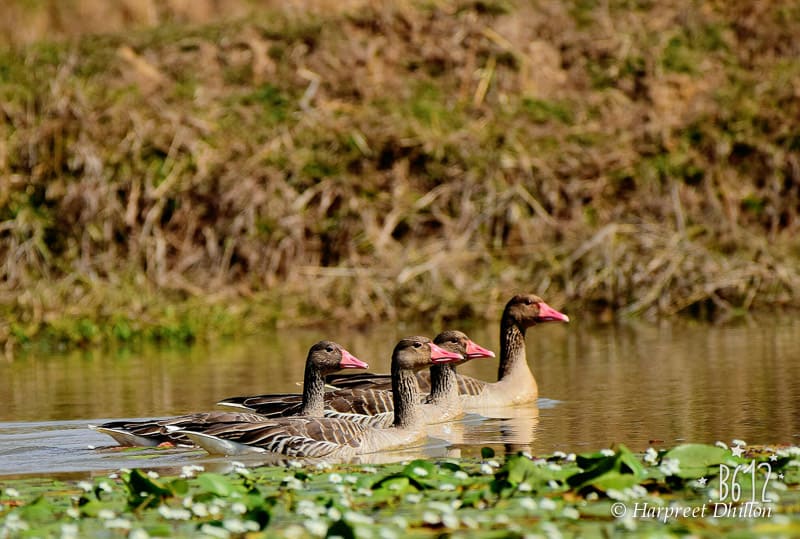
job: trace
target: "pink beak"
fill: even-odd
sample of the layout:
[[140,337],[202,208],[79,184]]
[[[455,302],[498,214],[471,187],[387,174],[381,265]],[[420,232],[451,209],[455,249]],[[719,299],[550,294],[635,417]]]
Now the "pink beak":
[[542,301],[539,305],[539,314],[536,321],[540,322],[555,321],[569,322],[569,317],[566,315],[554,309]]
[[355,357],[351,353],[344,349],[342,349],[342,357],[338,366],[342,369],[352,368],[365,369],[369,367],[369,365]]
[[484,348],[470,340],[468,340],[466,348],[466,359],[483,358],[491,358],[495,357],[494,352]]
[[463,361],[464,357],[460,354],[448,351],[431,342],[429,344],[431,352],[431,361],[437,364],[444,363],[448,363],[456,361]]

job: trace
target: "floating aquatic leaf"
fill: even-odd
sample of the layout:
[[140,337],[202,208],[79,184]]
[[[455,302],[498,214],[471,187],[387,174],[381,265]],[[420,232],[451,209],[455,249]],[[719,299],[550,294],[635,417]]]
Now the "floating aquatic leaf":
[[717,470],[709,470],[709,467],[727,463],[731,464],[735,464],[731,459],[730,451],[717,446],[702,444],[685,444],[676,447],[666,452],[662,458],[662,462],[668,459],[674,460],[678,462],[678,470],[673,474],[685,479],[692,479],[704,476]]

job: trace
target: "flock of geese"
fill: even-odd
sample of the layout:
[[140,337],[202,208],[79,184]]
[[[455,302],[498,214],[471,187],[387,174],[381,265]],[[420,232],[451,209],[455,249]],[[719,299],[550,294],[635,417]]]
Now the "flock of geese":
[[123,446],[156,446],[167,442],[183,446],[198,446],[215,455],[235,455],[247,453],[261,453],[280,457],[347,458],[411,445],[425,438],[425,425],[457,419],[467,411],[508,406],[535,401],[538,395],[536,382],[527,362],[525,348],[525,329],[540,323],[552,321],[568,322],[569,318],[531,293],[512,297],[505,306],[500,323],[500,357],[497,381],[492,383],[456,373],[455,367],[471,359],[496,357],[493,352],[476,344],[460,331],[450,330],[442,332],[432,342],[428,337],[414,336],[401,339],[393,349],[390,374],[359,373],[335,374],[343,369],[365,369],[369,366],[334,341],[320,341],[310,348],[306,361],[302,394],[274,394],[228,398],[216,404],[236,411],[211,411],[158,420],[108,422],[91,428],[109,435]]

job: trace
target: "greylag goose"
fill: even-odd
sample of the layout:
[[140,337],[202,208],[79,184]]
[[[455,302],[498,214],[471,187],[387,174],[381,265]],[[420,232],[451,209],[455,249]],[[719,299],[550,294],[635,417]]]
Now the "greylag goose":
[[[552,321],[569,322],[568,316],[554,309],[537,296],[532,294],[521,294],[511,298],[506,305],[500,322],[500,341],[501,351],[497,382],[492,383],[463,375],[456,375],[465,410],[471,410],[525,403],[535,401],[538,396],[538,387],[527,362],[525,346],[526,329],[537,324]],[[341,388],[362,389],[370,388],[377,389],[386,388],[389,380],[387,375],[367,373],[359,373],[352,375],[333,375],[327,377],[326,382],[330,385]],[[430,378],[426,372],[419,372],[418,381],[422,392],[430,387]]]
[[404,446],[417,442],[425,436],[418,386],[414,372],[432,364],[464,360],[462,355],[441,348],[425,337],[408,337],[398,342],[393,351],[391,367],[392,376],[393,422],[391,427],[380,429],[338,418],[285,417],[254,423],[225,424],[208,428],[202,432],[182,431],[186,436],[212,454],[230,455],[251,452],[266,453],[293,457],[342,458]]
[[[117,421],[105,423],[99,426],[89,425],[89,428],[108,435],[124,446],[156,446],[166,442],[176,445],[192,445],[190,440],[178,432],[179,429],[198,430],[213,424],[235,423],[263,421],[265,417],[254,413],[214,411],[184,415],[160,420],[130,421]],[[286,410],[287,415],[303,415],[322,417],[324,409],[324,375],[344,369],[356,368],[361,369],[368,368],[368,364],[360,360],[335,342],[324,340],[315,344],[310,348],[306,359],[303,392],[298,404],[290,410]]]
[[[456,417],[464,412],[458,398],[455,366],[470,359],[494,357],[494,353],[473,342],[462,331],[448,330],[437,335],[433,342],[449,351],[461,354],[465,358],[458,362],[430,366],[430,383],[431,391],[425,402],[425,415],[429,422],[445,421]],[[373,426],[385,427],[392,423],[393,403],[391,389],[391,377],[387,375],[388,386],[377,388],[348,388],[326,392],[325,397],[325,417],[340,417]],[[297,414],[285,413],[299,404],[298,395],[263,395],[250,397],[235,397],[216,403],[225,406],[235,405],[268,417],[280,417]]]

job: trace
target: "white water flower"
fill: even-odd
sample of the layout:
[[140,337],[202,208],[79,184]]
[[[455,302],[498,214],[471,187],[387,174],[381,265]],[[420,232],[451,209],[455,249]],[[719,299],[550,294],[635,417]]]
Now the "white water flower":
[[166,505],[161,505],[158,509],[159,514],[164,518],[170,520],[189,520],[192,515],[190,511],[186,509],[180,508],[172,508]]
[[542,510],[549,511],[555,510],[557,508],[557,504],[553,500],[549,498],[543,498],[539,501],[539,505]]
[[561,532],[558,528],[554,523],[549,521],[545,521],[540,524],[540,528],[545,535],[549,539],[561,539],[563,536]]
[[529,497],[519,498],[519,506],[528,511],[534,511],[537,509],[537,505],[536,501],[532,498]]
[[374,519],[366,515],[364,515],[354,511],[347,511],[344,515],[344,519],[348,522],[352,524],[359,524],[370,525],[374,524]]
[[355,475],[346,475],[344,478],[345,483],[354,484],[358,481],[358,477]]
[[232,533],[241,534],[251,531],[258,531],[259,527],[256,522],[247,520],[245,521],[233,518],[235,519],[225,519],[223,522],[223,527]]
[[373,491],[370,489],[365,487],[361,487],[355,492],[361,496],[370,497],[373,495]]
[[439,486],[439,490],[444,491],[453,491],[456,489],[455,485],[448,483],[443,483]]
[[553,453],[553,457],[557,458],[562,459],[566,458],[567,454],[565,452],[561,451],[556,451]]
[[295,490],[299,490],[303,489],[303,482],[293,476],[286,476],[282,482],[288,489]]
[[578,520],[580,518],[580,514],[578,510],[574,507],[569,506],[562,509],[562,515],[566,518],[574,520]]
[[304,522],[303,524],[310,534],[319,537],[324,537],[327,532],[328,526],[327,522],[320,520],[316,520],[312,519]]
[[525,482],[523,482],[519,484],[518,489],[520,492],[530,492],[534,489],[532,487],[529,483]]
[[14,498],[19,497],[20,494],[18,490],[14,488],[9,487],[4,490],[4,494],[9,497]]
[[369,474],[373,474],[377,473],[378,469],[372,466],[366,466],[362,468],[362,470],[363,472]]
[[420,477],[428,476],[428,472],[425,468],[417,466],[419,467],[413,467],[412,472],[413,474]]
[[589,492],[585,497],[586,502],[587,501],[595,501],[599,499],[599,497],[598,493],[593,491],[594,492]]
[[454,478],[461,480],[465,480],[469,478],[468,474],[462,470],[457,470],[454,474]]
[[201,533],[219,539],[228,539],[230,536],[230,532],[222,527],[210,525],[211,524],[203,524],[200,529]]
[[438,513],[431,511],[425,511],[422,516],[422,520],[427,524],[432,525],[436,525],[441,523],[441,517]]
[[152,479],[157,479],[160,477],[158,473],[156,471],[152,471],[152,470],[147,472],[147,476]]
[[496,515],[495,514],[494,522],[498,524],[505,525],[509,524],[510,520],[510,518],[504,513],[500,513]]
[[61,539],[78,539],[79,528],[77,524],[61,524]]
[[121,518],[115,518],[106,521],[104,526],[108,529],[116,529],[129,530],[131,527],[131,523],[129,520]]
[[190,478],[194,477],[197,473],[202,472],[206,469],[202,466],[198,465],[187,465],[182,466],[181,471],[180,478]]
[[732,445],[739,446],[745,446],[747,445],[746,442],[740,439],[736,439],[732,440]]
[[247,508],[245,504],[241,502],[236,502],[231,505],[231,510],[233,513],[240,514],[244,514],[247,512]]
[[408,523],[406,519],[400,516],[393,516],[390,521],[399,529],[404,529],[408,528]]
[[398,534],[393,530],[388,528],[382,527],[378,531],[378,535],[380,539],[398,539]]
[[66,511],[66,515],[72,518],[76,519],[80,518],[80,511],[75,507],[69,507]]
[[492,467],[488,464],[484,463],[480,465],[480,472],[486,475],[490,475],[494,473],[494,471]]
[[420,503],[422,499],[422,495],[420,494],[409,494],[405,496],[405,500],[407,503],[414,504]]
[[319,470],[327,470],[332,468],[331,464],[327,462],[323,461],[318,463],[317,463],[315,467]]
[[86,492],[91,492],[93,489],[93,484],[87,481],[80,481],[77,483],[77,487],[85,491]]
[[98,484],[98,488],[102,491],[109,493],[112,492],[112,488],[110,484],[106,481],[102,481]]
[[341,483],[343,479],[341,475],[337,473],[331,473],[328,478],[329,482],[336,484]]
[[548,481],[548,487],[553,488],[551,489],[556,489],[560,487],[559,483],[556,481],[551,479],[551,480]]
[[562,470],[562,466],[556,463],[551,462],[547,464],[548,469],[549,469],[553,471],[558,471]]
[[288,464],[289,467],[294,468],[302,468],[304,464],[299,461],[295,460],[289,460],[287,464]]
[[114,519],[116,516],[115,512],[109,509],[102,509],[97,513],[97,517],[101,519],[107,520]]
[[716,441],[714,445],[717,447],[719,447],[726,450],[729,449],[728,445],[723,442],[718,440],[719,441]]
[[136,528],[138,529],[131,530],[128,536],[128,539],[149,539],[150,537],[148,533],[142,528]]
[[577,457],[575,453],[570,453],[567,455],[565,460],[568,462],[575,462]]
[[612,450],[608,448],[605,448],[600,450],[600,454],[604,456],[610,457],[615,455],[615,452]]
[[327,516],[333,521],[337,521],[341,519],[342,517],[341,511],[338,508],[334,507],[330,507],[327,512]]
[[680,471],[679,463],[680,465],[679,459],[663,459],[659,468],[659,469],[664,475],[669,476],[678,474]]
[[201,517],[205,517],[209,515],[208,506],[204,503],[196,503],[191,506],[191,510],[196,516]]
[[459,519],[456,515],[452,514],[446,514],[441,516],[441,520],[442,524],[448,528],[454,529],[460,527],[460,523]]
[[652,447],[648,447],[644,454],[643,461],[649,464],[654,465],[656,464],[658,456],[658,452]]
[[499,468],[500,466],[499,462],[495,460],[488,460],[487,463],[488,464],[492,467],[495,468]]

